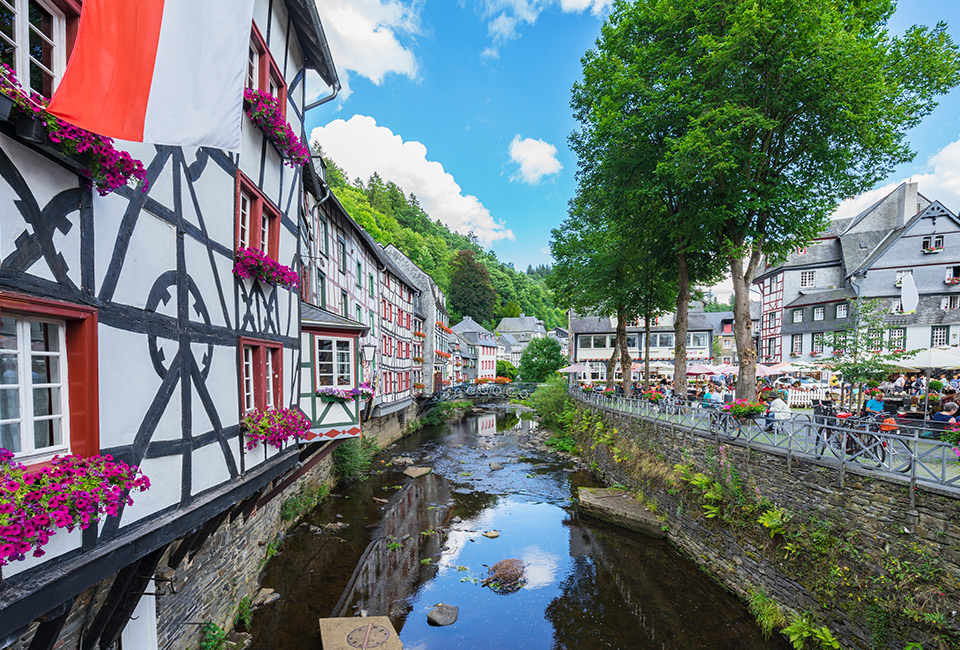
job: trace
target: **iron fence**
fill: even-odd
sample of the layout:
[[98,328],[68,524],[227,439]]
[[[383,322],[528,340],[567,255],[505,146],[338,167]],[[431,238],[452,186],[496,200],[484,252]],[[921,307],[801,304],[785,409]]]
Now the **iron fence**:
[[526,399],[530,397],[539,385],[534,382],[515,382],[517,383],[499,384],[492,383],[478,384],[462,384],[446,387],[429,395],[424,404],[429,405],[447,401],[455,401],[467,399]]
[[936,485],[960,497],[960,448],[937,438],[944,432],[920,423],[912,426],[901,424],[894,430],[883,430],[883,423],[865,419],[851,421],[824,414],[793,414],[789,418],[769,420],[763,415],[738,419],[720,408],[674,398],[664,398],[657,402],[583,391],[573,386],[570,392],[573,398],[596,407],[621,413],[652,423],[681,427],[695,435],[726,441],[760,451],[777,449],[786,454],[788,469],[796,457],[839,470],[840,485],[844,484],[846,472],[852,469],[874,473],[877,477],[910,483],[911,505],[915,504],[915,488],[917,484]]

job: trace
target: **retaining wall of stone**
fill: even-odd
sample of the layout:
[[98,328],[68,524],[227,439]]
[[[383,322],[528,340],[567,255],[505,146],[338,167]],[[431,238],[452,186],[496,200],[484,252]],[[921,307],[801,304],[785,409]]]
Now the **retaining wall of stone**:
[[[919,486],[915,492],[915,507],[911,507],[909,482],[899,477],[879,477],[867,469],[848,469],[841,487],[839,470],[799,457],[788,459],[785,451],[748,449],[743,440],[705,438],[679,427],[670,427],[601,408],[606,429],[629,441],[643,462],[626,462],[614,442],[603,444],[582,433],[575,435],[584,457],[610,483],[620,483],[640,492],[643,500],[655,510],[669,529],[669,538],[722,584],[747,601],[752,590],[762,587],[775,601],[795,611],[812,613],[818,625],[826,625],[846,648],[903,650],[909,642],[920,643],[924,649],[958,647],[956,609],[960,609],[955,592],[944,595],[947,637],[903,615],[891,626],[871,618],[869,604],[851,607],[849,598],[825,598],[814,582],[825,567],[807,573],[798,568],[799,562],[786,562],[782,539],[772,539],[763,526],[737,526],[704,515],[703,503],[688,486],[678,487],[675,481],[662,481],[662,471],[687,462],[700,472],[721,457],[739,472],[745,486],[791,512],[801,512],[837,524],[856,539],[855,547],[867,557],[881,558],[908,543],[932,549],[947,584],[960,585],[960,500],[947,492]],[[879,566],[874,573],[859,577],[865,580],[879,580]]]

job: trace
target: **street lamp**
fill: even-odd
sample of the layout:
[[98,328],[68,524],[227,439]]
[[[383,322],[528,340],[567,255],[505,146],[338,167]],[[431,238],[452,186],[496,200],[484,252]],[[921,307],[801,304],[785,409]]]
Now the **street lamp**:
[[361,361],[364,368],[368,368],[371,363],[374,360],[377,348],[377,345],[372,343],[366,343],[361,346]]

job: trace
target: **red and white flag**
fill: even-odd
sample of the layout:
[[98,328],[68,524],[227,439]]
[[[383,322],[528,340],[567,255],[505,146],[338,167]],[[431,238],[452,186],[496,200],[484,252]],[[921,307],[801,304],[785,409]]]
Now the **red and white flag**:
[[65,121],[98,134],[119,139],[169,145],[204,146],[240,151],[243,92],[249,50],[254,0],[84,0],[76,44],[64,76],[50,104],[49,111]]

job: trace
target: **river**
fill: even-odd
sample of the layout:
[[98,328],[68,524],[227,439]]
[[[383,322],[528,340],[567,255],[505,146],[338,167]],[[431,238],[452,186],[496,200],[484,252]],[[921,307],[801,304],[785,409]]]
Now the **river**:
[[[288,536],[281,552],[268,563],[263,585],[277,590],[281,599],[254,612],[253,650],[298,650],[320,648],[317,619],[330,616],[389,615],[406,650],[608,649],[635,650],[781,650],[789,647],[782,638],[764,639],[747,609],[665,541],[655,540],[578,515],[572,502],[577,487],[598,485],[593,478],[530,443],[530,422],[513,414],[488,412],[420,432],[397,443],[375,460],[375,473],[362,482],[341,487]],[[507,557],[524,560],[527,583],[518,591],[502,595],[480,584],[490,566]],[[449,627],[428,626],[426,615],[440,601],[459,607],[459,620]],[[416,464],[434,468],[428,476],[410,480],[391,459],[401,456],[413,458]],[[504,470],[490,471],[489,462],[502,462]],[[499,531],[497,539],[483,536],[485,531]]]

